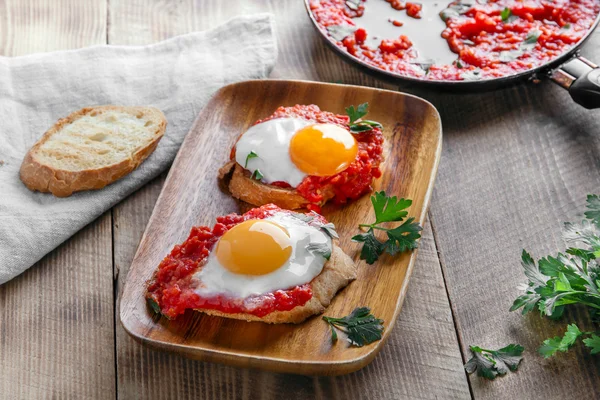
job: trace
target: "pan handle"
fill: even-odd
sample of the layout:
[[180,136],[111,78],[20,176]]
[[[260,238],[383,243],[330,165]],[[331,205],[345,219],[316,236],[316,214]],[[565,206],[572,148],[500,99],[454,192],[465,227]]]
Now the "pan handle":
[[600,108],[600,68],[590,61],[580,56],[576,56],[550,73],[550,77],[556,83],[568,90],[575,102],[588,109]]

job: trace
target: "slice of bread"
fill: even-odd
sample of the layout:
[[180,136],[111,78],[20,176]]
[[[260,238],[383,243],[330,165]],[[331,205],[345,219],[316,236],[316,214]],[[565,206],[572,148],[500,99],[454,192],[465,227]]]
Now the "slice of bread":
[[60,120],[43,135],[33,146],[26,155],[20,168],[20,178],[29,189],[51,193],[58,197],[66,197],[77,191],[102,188],[126,175],[142,163],[154,150],[165,132],[167,121],[163,113],[158,109],[150,107],[98,106],[84,108]]
[[331,257],[325,264],[321,273],[311,281],[312,291],[312,297],[307,303],[302,306],[298,306],[289,311],[274,311],[261,318],[251,314],[241,313],[230,314],[214,310],[196,309],[199,311],[211,315],[248,321],[260,321],[268,323],[298,323],[302,322],[313,315],[322,313],[339,290],[346,286],[357,277],[357,266],[349,256],[338,246],[334,243]]
[[[297,190],[289,188],[281,188],[264,184],[251,178],[249,173],[234,161],[230,161],[219,170],[219,178],[223,180],[228,180],[227,185],[232,196],[246,202],[256,206],[260,206],[271,203],[285,209],[293,210],[305,208],[309,203],[304,197],[299,194]],[[320,190],[324,200],[317,204],[321,206],[334,196],[333,186],[327,185]]]

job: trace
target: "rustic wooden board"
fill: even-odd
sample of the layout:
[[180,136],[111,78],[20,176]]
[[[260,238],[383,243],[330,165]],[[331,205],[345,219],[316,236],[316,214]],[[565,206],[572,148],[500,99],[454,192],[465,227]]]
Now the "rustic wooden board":
[[[118,397],[151,399],[178,398],[205,398],[210,399],[243,398],[274,399],[285,393],[294,398],[356,398],[403,399],[470,398],[469,391],[435,247],[427,222],[404,306],[389,340],[375,361],[357,373],[345,376],[313,378],[237,368],[185,359],[175,354],[157,351],[137,343],[126,333],[120,324],[116,325]],[[329,82],[340,82],[392,89],[398,87],[359,72],[343,61],[324,46],[305,17],[303,2],[248,0],[236,2],[239,9],[219,0],[206,0],[194,2],[161,2],[152,0],[112,1],[110,7],[109,42],[115,44],[147,44],[179,34],[213,27],[240,13],[274,12],[277,23],[277,33],[280,50],[277,64],[271,77],[305,79]],[[114,258],[120,293],[135,251],[164,181],[164,177],[149,184],[114,208]],[[293,49],[286,48],[287,43],[294,43]]]
[[[40,261],[25,273],[0,287],[0,399],[79,398],[109,399],[114,397],[115,390],[114,361],[114,331],[111,235],[111,216],[108,212]],[[0,3],[0,55],[14,56],[35,52],[73,48],[106,43],[106,0],[98,0],[82,2],[77,0],[46,1],[36,0],[7,0]]]
[[[542,319],[534,312],[526,317],[508,311],[513,300],[521,293],[517,286],[525,281],[520,262],[521,249],[526,248],[536,258],[564,250],[566,246],[561,237],[562,222],[582,219],[586,194],[599,192],[600,120],[598,111],[588,111],[574,103],[566,91],[548,81],[538,85],[526,84],[483,95],[476,94],[462,95],[412,91],[434,102],[441,114],[444,126],[444,150],[431,208],[432,221],[464,355],[469,358],[468,345],[496,348],[511,343],[519,343],[526,347],[525,356],[518,372],[492,382],[473,376],[469,378],[475,398],[531,398],[542,399],[577,398],[600,398],[600,357],[590,355],[588,350],[578,345],[568,353],[545,360],[536,352],[543,340],[564,333],[567,323],[577,322],[582,329],[595,330],[581,311],[568,314],[559,322]],[[600,32],[596,32],[581,52],[591,59],[600,59]]]
[[[325,110],[341,113],[348,104],[370,103],[370,117],[382,123],[385,135],[383,177],[374,184],[376,189],[414,200],[409,213],[419,221],[424,220],[441,150],[441,127],[437,111],[429,104],[417,98],[389,91],[340,85],[295,81],[251,81],[228,86],[220,90],[203,110],[184,142],[172,168],[129,271],[121,302],[121,320],[126,330],[137,339],[159,348],[175,351],[191,357],[243,366],[306,374],[343,374],[362,368],[373,359],[389,335],[391,328],[385,331],[382,341],[360,348],[330,345],[329,333],[321,319],[313,318],[300,325],[269,325],[207,316],[199,313],[190,313],[173,321],[155,321],[147,308],[144,296],[146,281],[150,279],[156,267],[173,246],[187,237],[190,228],[195,225],[211,225],[216,216],[240,211],[245,208],[217,186],[217,169],[228,160],[229,151],[239,136],[256,120],[267,116],[280,105],[316,104]],[[341,237],[340,246],[351,253],[360,266],[357,280],[335,298],[326,312],[330,315],[347,315],[357,306],[366,305],[372,308],[373,313],[391,325],[395,321],[403,301],[416,254],[406,253],[396,258],[384,257],[374,267],[358,261],[357,246],[349,240],[357,231],[357,223],[373,218],[369,197],[363,198],[342,208],[332,206],[323,208],[324,215],[335,224]]]

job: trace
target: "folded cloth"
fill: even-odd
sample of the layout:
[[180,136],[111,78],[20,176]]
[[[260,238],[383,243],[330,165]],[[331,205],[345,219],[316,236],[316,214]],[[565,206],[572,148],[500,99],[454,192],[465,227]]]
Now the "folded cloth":
[[[234,19],[210,31],[187,34],[148,46],[96,46],[78,50],[45,53],[13,58],[0,57],[0,111],[3,121],[0,127],[0,285],[21,273],[80,229],[164,170],[171,164],[182,141],[197,115],[213,93],[224,85],[239,81],[267,77],[274,66],[277,54],[272,17],[267,13]],[[29,191],[19,179],[19,169],[26,151],[59,119],[83,107],[103,104],[155,106],[164,112],[168,120],[166,132],[154,153],[131,174],[100,190],[78,192],[67,198],[57,198],[52,195]]]

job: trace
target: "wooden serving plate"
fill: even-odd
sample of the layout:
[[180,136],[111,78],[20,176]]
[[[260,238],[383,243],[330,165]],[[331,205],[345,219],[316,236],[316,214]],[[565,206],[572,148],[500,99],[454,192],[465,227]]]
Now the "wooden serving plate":
[[440,157],[442,134],[439,114],[431,104],[417,97],[397,92],[355,86],[296,81],[261,80],[243,82],[227,86],[218,91],[200,114],[186,138],[175,160],[141,241],[129,272],[121,301],[120,317],[125,329],[136,339],[146,344],[194,358],[240,366],[303,374],[344,374],[360,369],[372,360],[384,344],[400,311],[417,251],[394,257],[383,256],[374,266],[359,260],[360,245],[351,241],[359,223],[373,221],[374,216],[368,195],[343,207],[326,206],[322,213],[336,225],[341,240],[340,245],[359,264],[358,278],[334,298],[325,315],[338,317],[348,315],[356,306],[368,306],[377,317],[386,321],[383,340],[360,348],[349,347],[343,335],[332,345],[328,326],[318,315],[301,324],[270,325],[259,322],[248,322],[209,316],[191,310],[174,321],[152,316],[144,298],[146,284],[160,262],[173,246],[184,241],[193,225],[213,225],[217,216],[247,210],[248,206],[230,197],[217,178],[217,171],[229,158],[230,150],[239,135],[258,119],[268,116],[280,105],[315,104],[328,111],[343,114],[346,106],[369,102],[368,118],[383,123],[385,138],[383,176],[375,182],[374,189],[414,200],[408,212],[423,224]]

